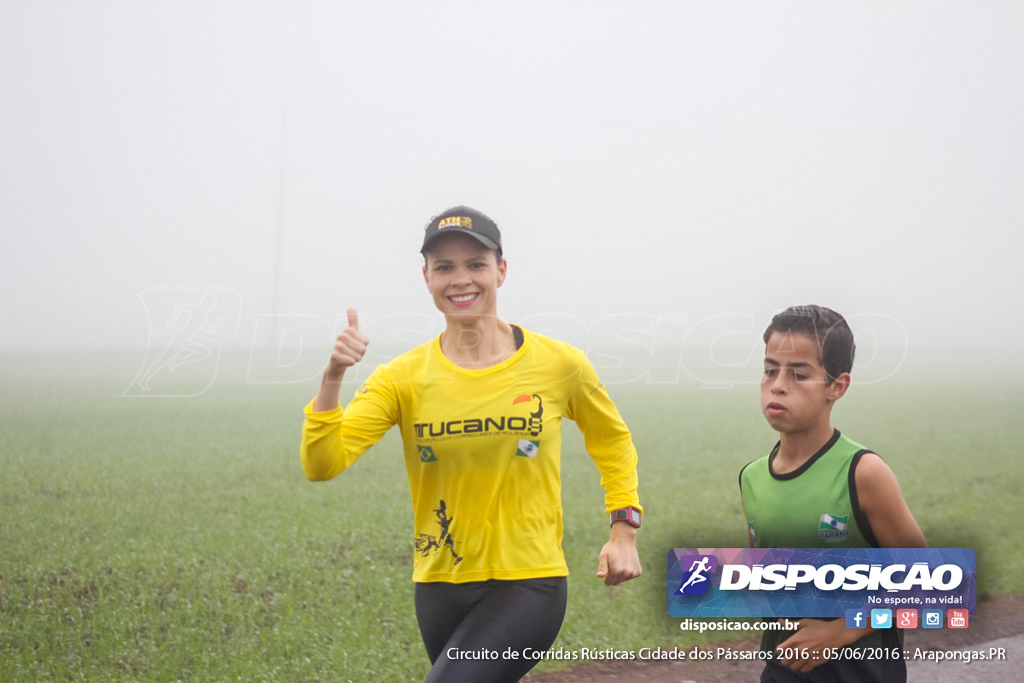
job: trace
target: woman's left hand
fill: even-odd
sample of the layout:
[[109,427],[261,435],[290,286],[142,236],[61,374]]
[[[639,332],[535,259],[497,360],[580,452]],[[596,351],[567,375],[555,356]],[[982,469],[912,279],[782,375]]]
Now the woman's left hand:
[[611,538],[603,547],[600,554],[597,576],[604,579],[605,584],[611,586],[617,585],[641,575],[642,570],[636,544],[637,530],[625,522],[615,522],[611,528]]

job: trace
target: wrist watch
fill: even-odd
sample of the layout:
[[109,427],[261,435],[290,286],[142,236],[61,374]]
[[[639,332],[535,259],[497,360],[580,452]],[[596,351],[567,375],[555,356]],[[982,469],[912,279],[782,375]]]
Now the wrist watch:
[[614,510],[609,514],[609,523],[611,525],[619,521],[623,521],[635,528],[640,528],[642,521],[642,513],[636,508],[631,506]]

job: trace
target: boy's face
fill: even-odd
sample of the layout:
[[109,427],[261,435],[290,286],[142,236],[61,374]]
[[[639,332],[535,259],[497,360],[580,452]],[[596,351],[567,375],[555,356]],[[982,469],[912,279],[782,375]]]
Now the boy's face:
[[767,341],[761,385],[761,405],[763,414],[774,430],[785,433],[793,433],[812,430],[829,425],[832,403],[844,394],[849,384],[849,373],[844,373],[830,384],[827,380],[825,370],[821,362],[817,342],[810,336],[800,333],[773,332]]

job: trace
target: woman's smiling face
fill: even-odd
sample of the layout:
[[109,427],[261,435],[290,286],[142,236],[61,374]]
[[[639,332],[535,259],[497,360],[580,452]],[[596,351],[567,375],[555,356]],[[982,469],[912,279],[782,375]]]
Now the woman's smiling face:
[[497,316],[497,290],[504,281],[507,265],[505,259],[499,260],[495,251],[489,249],[474,238],[456,233],[438,239],[425,254],[424,279],[437,307],[446,317],[461,319],[476,318],[482,316]]

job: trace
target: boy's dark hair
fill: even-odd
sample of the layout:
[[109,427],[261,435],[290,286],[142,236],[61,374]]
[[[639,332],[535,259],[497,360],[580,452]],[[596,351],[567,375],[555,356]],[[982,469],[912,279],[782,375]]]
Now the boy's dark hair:
[[851,372],[855,354],[855,345],[852,331],[843,316],[831,309],[815,305],[790,307],[774,316],[764,333],[763,338],[766,345],[773,332],[790,333],[801,333],[815,340],[818,346],[820,359],[825,370],[827,380],[830,384],[841,374]]

